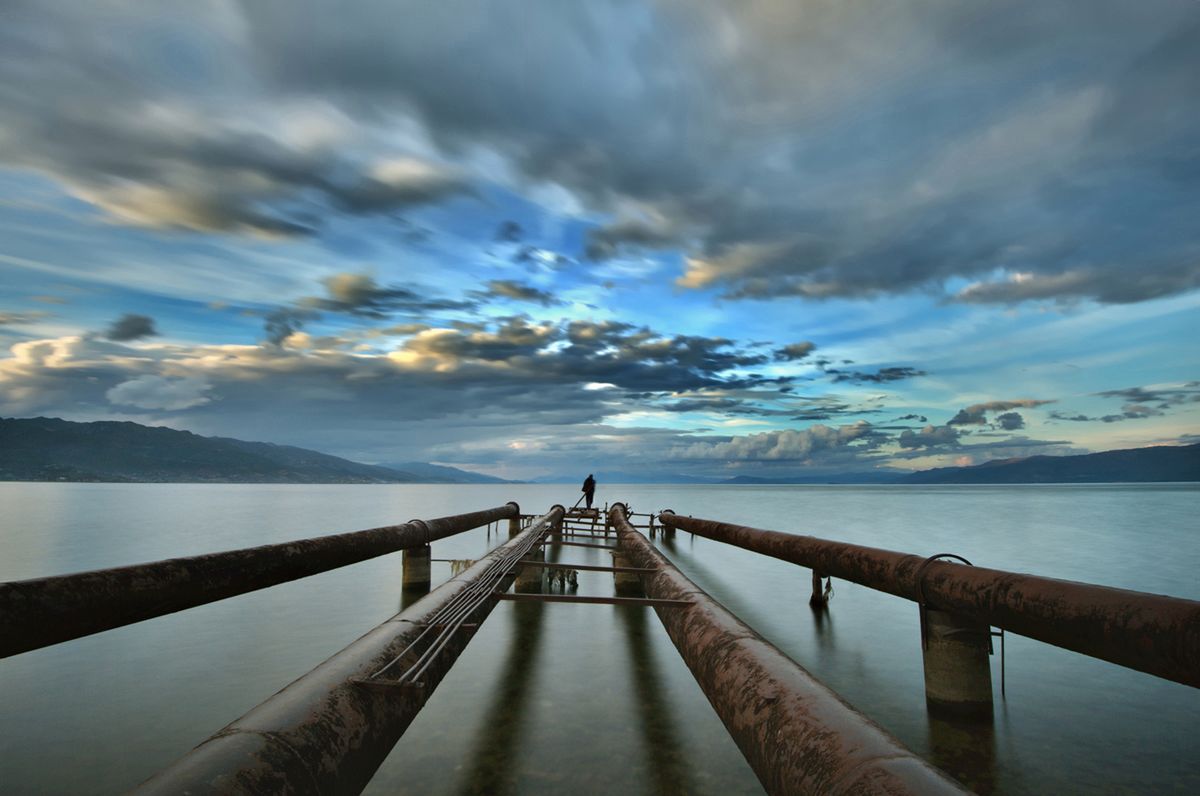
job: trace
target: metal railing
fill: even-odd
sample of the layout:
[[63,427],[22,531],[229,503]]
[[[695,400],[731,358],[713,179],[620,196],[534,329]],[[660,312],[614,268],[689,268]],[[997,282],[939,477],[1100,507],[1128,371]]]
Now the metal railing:
[[513,580],[521,560],[563,518],[563,506],[554,506],[524,530],[405,610],[375,628],[200,744],[184,757],[140,785],[134,792],[143,794],[268,793],[357,793],[364,787],[433,692]]
[[1200,602],[1190,600],[934,560],[920,556],[698,518],[680,516],[666,510],[659,515],[661,524],[812,569],[815,573],[850,581],[1027,637],[1190,686],[1200,688]]
[[520,518],[520,507],[514,501],[499,507],[429,520],[413,520],[403,524],[249,548],[66,575],[0,583],[0,658],[6,657],[335,569],[407,548],[420,547],[439,539],[503,519]]

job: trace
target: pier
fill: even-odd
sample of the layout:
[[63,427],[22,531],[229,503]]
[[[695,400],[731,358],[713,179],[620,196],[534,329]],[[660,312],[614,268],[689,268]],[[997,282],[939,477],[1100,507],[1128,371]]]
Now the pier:
[[[931,712],[967,717],[986,728],[995,700],[989,656],[1003,651],[1003,633],[1017,634],[1193,687],[1200,686],[1200,602],[971,566],[957,555],[919,556],[683,515],[670,510],[638,514],[619,502],[603,511],[553,507],[533,515],[510,503],[481,511],[287,543],[75,574],[0,584],[0,657],[17,654],[400,551],[404,609],[206,740],[136,789],[142,793],[290,792],[351,794],[363,788],[499,602],[537,603],[567,612],[580,603],[609,603],[653,611],[742,754],[768,793],[959,793],[963,787],[885,732],[689,579],[652,540],[688,533],[795,564],[798,578],[812,581],[811,610],[825,611],[830,579],[853,582],[912,602],[919,613],[926,698]],[[436,540],[486,525],[500,527],[508,539],[434,588],[429,569]],[[614,594],[582,594],[565,586],[574,571],[611,572]],[[574,564],[545,554],[575,548],[608,551],[612,566]],[[780,611],[810,610],[799,604]]]

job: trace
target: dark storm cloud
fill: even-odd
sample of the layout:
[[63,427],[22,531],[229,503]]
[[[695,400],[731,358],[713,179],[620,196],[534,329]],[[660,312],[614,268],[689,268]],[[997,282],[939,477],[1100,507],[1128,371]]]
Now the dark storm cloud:
[[824,372],[834,376],[834,382],[871,383],[884,383],[908,379],[928,375],[925,371],[905,366],[907,367],[888,367],[882,368],[875,372],[851,371],[845,371],[836,369],[826,368]]
[[551,293],[514,280],[492,280],[487,283],[487,290],[472,293],[484,300],[507,299],[538,304],[545,307],[560,306],[566,303]]
[[592,228],[588,232],[584,255],[590,260],[603,260],[612,258],[627,250],[652,249],[664,249],[679,244],[678,236],[664,227],[641,220],[621,220],[605,226]]
[[1025,399],[994,401],[972,405],[960,410],[946,425],[986,425],[986,414],[990,412],[1005,412],[1020,408],[1031,408],[1055,402],[1052,400]]
[[522,239],[524,232],[522,225],[515,221],[511,220],[504,220],[498,227],[494,236],[495,241],[510,243],[518,242]]
[[303,328],[304,324],[318,317],[318,313],[310,309],[291,307],[281,307],[270,311],[264,317],[264,330],[267,342],[275,345],[279,345],[290,336]]
[[786,345],[774,351],[774,359],[778,361],[797,361],[807,357],[810,353],[816,349],[816,345],[808,341],[804,341]]
[[906,414],[895,419],[898,421],[904,421],[909,420],[922,423],[927,423],[928,419],[926,416],[914,414]]
[[132,224],[279,235],[310,233],[324,212],[373,213],[456,196],[499,174],[518,185],[561,186],[600,221],[583,243],[590,257],[603,259],[627,249],[683,247],[682,286],[746,298],[867,296],[920,289],[940,290],[953,277],[973,281],[955,296],[965,302],[1091,299],[1114,304],[1171,295],[1200,286],[1200,253],[1192,232],[1200,201],[1195,142],[1200,135],[1199,8],[1193,0],[1094,0],[1086,14],[1068,0],[1018,0],[998,4],[827,2],[580,4],[533,0],[523,5],[469,0],[392,4],[315,0],[298,12],[294,3],[119,5],[10,1],[0,37],[0,147],[6,164],[48,174],[113,217]]
[[118,342],[124,342],[136,340],[158,335],[153,317],[144,315],[128,313],[115,320],[107,329],[104,334],[106,339]]
[[949,426],[937,426],[927,425],[918,432],[906,429],[897,437],[897,442],[902,449],[924,449],[948,447],[956,447],[960,445],[959,439],[961,435],[959,431]]
[[1188,382],[1178,386],[1132,387],[1095,393],[1100,397],[1121,399],[1124,403],[1119,412],[1096,416],[1090,416],[1080,413],[1073,414],[1053,412],[1049,415],[1050,419],[1074,422],[1094,422],[1113,423],[1128,420],[1135,420],[1165,415],[1177,407],[1200,402],[1200,382]]
[[1014,412],[1008,412],[998,415],[995,419],[994,423],[999,428],[1006,431],[1012,431],[1024,428],[1025,422],[1023,417],[1020,413]]
[[313,309],[347,314],[369,318],[384,318],[396,312],[418,313],[454,310],[471,310],[478,305],[471,301],[442,299],[428,293],[422,288],[403,286],[381,286],[369,274],[339,273],[321,280],[328,294],[323,297],[308,297],[300,301],[301,306]]

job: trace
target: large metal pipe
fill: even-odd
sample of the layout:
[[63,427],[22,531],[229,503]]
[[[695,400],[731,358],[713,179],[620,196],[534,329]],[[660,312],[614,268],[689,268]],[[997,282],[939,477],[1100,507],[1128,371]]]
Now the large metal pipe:
[[920,556],[663,512],[659,517],[662,524],[819,571],[823,574],[853,582],[927,605],[935,609],[968,617],[1031,638],[1194,687],[1200,687],[1200,602],[1139,592],[926,559]]
[[[362,790],[469,641],[472,627],[485,620],[497,602],[488,579],[503,573],[495,588],[502,591],[511,585],[515,563],[537,538],[545,534],[564,509],[557,505],[517,536],[499,547],[407,609],[377,627],[193,749],[190,753],[136,788],[138,794],[354,794]],[[446,607],[456,601],[464,608],[457,614],[461,627],[415,681],[400,682],[378,674],[407,651],[420,636],[443,626]],[[464,603],[464,593],[482,587],[487,590]]]
[[765,789],[771,794],[964,794],[961,785],[920,758],[847,703],[685,577],[629,524],[624,505],[617,503],[608,513],[623,549],[634,566],[654,569],[654,573],[642,575],[643,588],[650,599],[691,600],[692,606],[655,609],[673,643]]
[[453,516],[263,546],[66,575],[0,583],[0,657],[5,657],[316,574],[456,534],[494,521],[520,515],[516,502],[502,506]]

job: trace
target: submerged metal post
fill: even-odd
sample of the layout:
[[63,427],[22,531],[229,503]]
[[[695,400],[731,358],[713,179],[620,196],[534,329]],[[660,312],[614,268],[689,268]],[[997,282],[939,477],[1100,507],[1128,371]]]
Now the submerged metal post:
[[640,576],[646,593],[652,599],[688,600],[692,606],[655,609],[674,645],[768,794],[963,794],[962,786],[909,750],[819,682],[815,678],[690,581],[629,524],[624,505],[614,504],[610,512],[622,548],[635,566],[653,570]]
[[470,640],[472,631],[488,616],[498,601],[497,593],[512,584],[512,565],[543,537],[563,508],[556,505],[516,538],[498,547],[411,607],[372,630],[229,725],[134,790],[141,794],[354,794],[362,790]]

